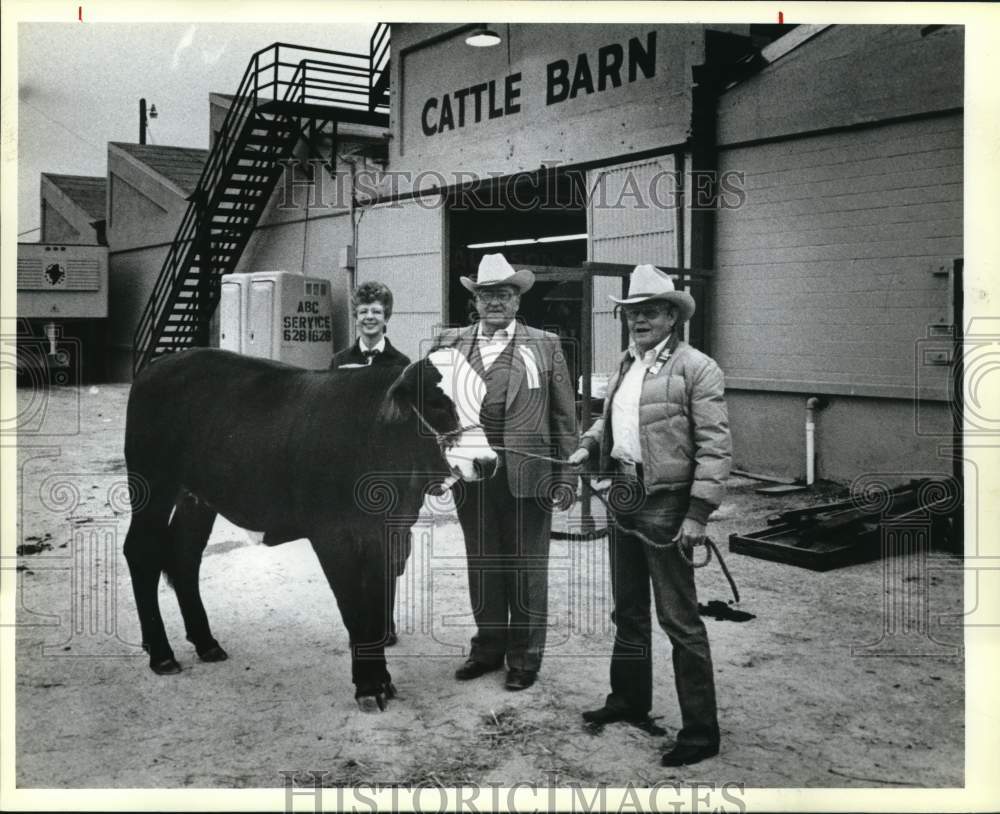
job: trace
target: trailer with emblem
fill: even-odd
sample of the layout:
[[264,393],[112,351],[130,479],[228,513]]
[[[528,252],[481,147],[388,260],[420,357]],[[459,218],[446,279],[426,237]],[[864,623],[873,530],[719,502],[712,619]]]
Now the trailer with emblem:
[[19,243],[17,261],[17,365],[19,380],[68,384],[99,377],[102,360],[100,352],[108,314],[108,250],[106,246],[83,244]]

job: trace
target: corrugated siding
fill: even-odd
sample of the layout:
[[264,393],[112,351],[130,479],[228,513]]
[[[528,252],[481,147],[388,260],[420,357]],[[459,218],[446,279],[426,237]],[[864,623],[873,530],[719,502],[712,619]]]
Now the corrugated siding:
[[367,208],[359,221],[356,251],[357,283],[376,280],[388,285],[394,296],[393,314],[387,332],[395,346],[412,358],[422,355],[443,319],[442,285],[443,263],[443,205],[439,199],[424,198],[419,201],[396,202]]
[[[738,209],[720,211],[717,222],[717,283],[712,311],[713,351],[733,386],[744,380],[862,385],[874,394],[899,395],[916,383],[916,342],[926,337],[929,324],[951,321],[949,278],[932,274],[962,255],[962,118],[952,116],[723,151],[720,156],[720,170],[745,172],[746,203]],[[919,371],[921,385],[944,384],[947,367]]]
[[[590,194],[588,211],[589,229],[589,258],[594,261],[633,265],[648,263],[671,266],[676,264],[675,211],[667,206],[672,186],[670,179],[674,171],[674,158],[668,157],[588,171],[587,186]],[[607,299],[610,294],[621,296],[621,282],[613,279],[597,278],[594,288],[594,373],[609,374],[616,369],[621,347],[621,323],[613,314],[613,304]]]

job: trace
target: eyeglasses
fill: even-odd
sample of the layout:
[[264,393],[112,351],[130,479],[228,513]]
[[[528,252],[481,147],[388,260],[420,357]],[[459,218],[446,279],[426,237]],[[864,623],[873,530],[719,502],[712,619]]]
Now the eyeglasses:
[[643,306],[629,307],[624,309],[625,315],[627,320],[632,321],[636,319],[640,316],[648,320],[653,320],[662,314],[667,313],[668,309],[662,306],[656,305],[641,305]]
[[385,312],[384,308],[380,305],[359,305],[356,310],[356,316],[384,316]]
[[486,302],[496,302],[507,303],[513,300],[516,295],[512,292],[508,290],[493,291],[477,290],[474,296],[481,301]]

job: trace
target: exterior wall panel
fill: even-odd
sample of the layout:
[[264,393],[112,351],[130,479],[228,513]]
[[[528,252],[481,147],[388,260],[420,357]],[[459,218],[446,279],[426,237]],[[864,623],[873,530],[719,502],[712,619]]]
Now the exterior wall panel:
[[831,27],[761,72],[723,95],[718,108],[719,144],[729,144],[841,126],[959,108],[963,103],[963,76],[964,30],[962,26],[944,26],[926,33],[919,25],[844,25]]
[[[930,474],[946,477],[952,473],[952,460],[938,453],[938,447],[951,442],[951,412],[948,404],[921,405],[921,425],[929,434],[915,434],[915,402],[906,400],[831,397],[826,408],[815,413],[816,478],[848,483],[866,473],[883,473],[892,485],[901,485],[914,478]],[[727,400],[734,445],[734,468],[805,480],[806,471],[805,452],[805,395],[727,389]]]
[[[389,147],[392,169],[417,174],[431,171],[449,176],[453,171],[508,174],[537,170],[542,163],[568,164],[606,159],[685,142],[690,131],[692,101],[690,67],[704,61],[704,27],[699,25],[597,24],[554,25],[514,23],[501,26],[502,47],[479,49],[464,45],[465,32],[442,25],[393,25],[392,112],[396,137]],[[550,65],[563,61],[568,69],[568,82],[574,83],[578,70],[584,79],[563,100],[550,76]],[[615,81],[600,76],[600,49],[621,49],[622,67]],[[464,126],[459,124],[458,97],[465,89],[481,87],[483,109],[477,121],[470,94]],[[629,67],[634,41],[645,50],[653,42],[653,74]],[[454,108],[455,127],[439,127],[445,95]],[[506,79],[513,76],[517,92],[508,109],[503,97]],[[487,84],[493,83],[496,110],[503,108],[503,115],[488,115]],[[423,188],[442,181],[431,176],[414,185]],[[425,133],[425,109],[429,123],[437,132]]]
[[[42,209],[42,231],[38,242],[45,243],[72,243],[93,242],[85,238],[67,219],[63,217],[49,201],[43,199],[41,203]],[[91,233],[95,232],[91,229]]]
[[163,246],[146,249],[109,254],[110,271],[109,276],[109,312],[112,317],[109,321],[108,345],[109,350],[107,375],[111,381],[130,381],[132,377],[132,347],[133,335],[140,316],[147,303],[169,247]]
[[358,284],[373,280],[385,283],[393,291],[394,305],[388,331],[394,345],[413,359],[427,351],[426,342],[431,339],[443,319],[442,271],[444,267],[443,250],[444,205],[440,198],[426,198],[370,207],[360,213],[356,251],[356,280]]
[[[587,187],[591,192],[588,211],[589,233],[589,256],[592,261],[636,265],[644,263],[674,266],[676,262],[675,210],[664,205],[668,199],[669,184],[665,182],[675,170],[672,156],[653,160],[633,162],[611,168],[588,171]],[[600,278],[594,282],[594,372],[607,375],[615,371],[620,354],[621,336],[621,320],[613,315],[614,304],[608,300],[609,295],[621,296],[622,286],[618,279]]]
[[917,384],[944,399],[947,367],[916,371],[914,352],[932,324],[951,323],[949,269],[962,252],[962,120],[960,116],[884,125],[861,133],[839,133],[723,151],[719,168],[745,173],[746,202],[741,208],[721,211],[717,227],[718,280],[712,310],[715,353],[732,386],[765,386],[767,381],[824,387],[823,392],[850,392],[863,385],[870,395],[911,396]]

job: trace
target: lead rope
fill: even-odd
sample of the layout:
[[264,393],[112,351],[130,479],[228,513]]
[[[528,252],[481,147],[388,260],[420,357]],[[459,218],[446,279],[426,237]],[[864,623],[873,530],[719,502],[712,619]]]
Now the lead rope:
[[[707,548],[704,560],[697,562],[690,556],[679,540],[665,544],[653,540],[638,530],[625,527],[617,521],[614,511],[603,494],[593,486],[593,480],[590,476],[581,474],[590,481],[593,493],[605,507],[609,524],[623,533],[634,536],[644,543],[656,549],[664,549],[673,543],[677,548],[680,555],[692,568],[703,568],[711,562],[713,551],[729,584],[736,604],[740,603],[740,595],[734,579],[731,574],[717,545],[710,537],[705,536],[700,544]],[[502,446],[492,446],[493,449],[512,453],[539,460],[561,465],[568,465],[568,461],[561,459],[509,448]]]

